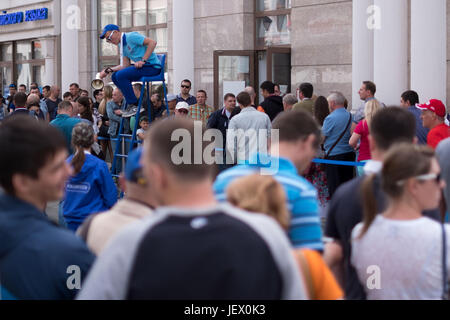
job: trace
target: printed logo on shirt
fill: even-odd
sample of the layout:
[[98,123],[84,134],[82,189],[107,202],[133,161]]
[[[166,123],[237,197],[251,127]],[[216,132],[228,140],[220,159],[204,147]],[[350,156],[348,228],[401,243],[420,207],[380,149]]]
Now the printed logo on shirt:
[[91,187],[91,186],[89,183],[85,182],[84,183],[76,184],[74,184],[68,183],[66,187],[67,192],[72,192],[83,193],[85,194],[89,192]]

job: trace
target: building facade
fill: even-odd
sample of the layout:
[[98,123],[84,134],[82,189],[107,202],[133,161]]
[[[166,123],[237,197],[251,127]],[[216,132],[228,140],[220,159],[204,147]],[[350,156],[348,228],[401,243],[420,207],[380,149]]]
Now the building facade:
[[[58,1],[6,0],[0,2],[0,73],[3,92],[10,82],[21,83],[60,84],[65,92],[71,82],[77,82],[84,88],[88,88],[91,81],[102,68],[119,63],[118,49],[98,39],[102,26],[111,23],[119,24],[124,31],[137,31],[158,41],[157,52],[167,54],[167,75],[169,91],[178,94],[181,81],[186,78],[193,81],[193,92],[201,88],[208,92],[208,104],[221,107],[223,95],[228,92],[237,92],[247,85],[257,86],[266,79],[280,84],[282,92],[294,92],[301,82],[313,82],[316,95],[326,95],[332,90],[343,91],[353,108],[362,105],[357,92],[363,80],[373,80],[378,86],[377,96],[387,105],[398,104],[402,92],[410,88],[419,92],[422,102],[434,97],[450,103],[449,64],[450,50],[450,10],[446,0],[332,0],[66,0]],[[2,25],[2,21],[12,22],[1,16],[47,8],[48,14],[45,19]]]

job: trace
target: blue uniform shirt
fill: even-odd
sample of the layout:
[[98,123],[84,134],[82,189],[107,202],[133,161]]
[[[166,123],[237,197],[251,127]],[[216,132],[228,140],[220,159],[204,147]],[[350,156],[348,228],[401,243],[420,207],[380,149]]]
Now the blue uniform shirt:
[[[86,154],[85,161],[81,170],[78,174],[71,178],[66,185],[66,193],[63,208],[63,212],[69,229],[75,231],[90,214],[97,213],[109,210],[117,202],[117,190],[111,175],[105,162],[90,154]],[[72,161],[73,155],[66,160],[70,163]]]
[[307,248],[322,251],[323,247],[319,213],[319,206],[317,198],[317,190],[305,179],[297,174],[297,170],[293,163],[289,160],[284,158],[267,158],[267,156],[256,154],[259,159],[263,158],[270,162],[267,166],[258,161],[249,162],[257,164],[241,164],[227,170],[220,174],[217,178],[213,186],[216,197],[218,201],[226,201],[226,189],[235,179],[253,174],[259,173],[261,168],[270,166],[271,163],[278,162],[278,172],[272,177],[282,185],[287,197],[287,207],[291,214],[291,222],[288,232],[288,236],[294,248]]
[[[146,53],[147,48],[148,47],[144,45],[144,41],[146,37],[137,32],[132,32],[128,33],[125,33],[125,38],[123,42],[124,47],[123,50],[123,54],[130,59],[135,62],[141,61]],[[156,68],[161,68],[161,64],[159,59],[155,53],[153,52],[147,62],[149,64]],[[119,46],[123,44],[120,42]]]

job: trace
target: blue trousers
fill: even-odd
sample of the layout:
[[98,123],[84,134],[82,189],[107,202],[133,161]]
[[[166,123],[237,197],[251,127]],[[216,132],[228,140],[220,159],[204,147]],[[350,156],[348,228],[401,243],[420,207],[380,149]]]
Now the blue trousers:
[[162,69],[156,68],[149,64],[143,65],[143,67],[139,69],[134,66],[130,66],[126,68],[116,72],[112,76],[112,80],[117,87],[121,90],[126,100],[127,104],[133,104],[137,105],[138,101],[134,93],[132,86],[132,81],[139,81],[143,77],[151,77],[160,74],[161,70]]

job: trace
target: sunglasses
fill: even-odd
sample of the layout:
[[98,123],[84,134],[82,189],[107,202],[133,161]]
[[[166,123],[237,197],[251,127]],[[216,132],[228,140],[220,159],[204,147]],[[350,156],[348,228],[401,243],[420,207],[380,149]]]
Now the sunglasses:
[[432,174],[427,174],[414,177],[418,180],[423,181],[435,180],[434,181],[438,184],[439,184],[441,180],[441,174],[431,173]]
[[181,84],[181,88],[191,89],[190,88],[190,86],[182,85]]
[[178,112],[181,113],[187,114],[190,112],[188,110],[184,109],[179,109]]
[[106,39],[107,42],[111,42],[112,35],[113,35],[115,31],[114,29],[111,33]]
[[[410,178],[414,178],[420,181],[427,181],[434,180],[436,184],[440,184],[441,180],[442,180],[440,172],[439,174],[433,173],[429,173],[431,174],[426,174],[413,177]],[[402,180],[397,182],[397,185],[401,186],[402,185],[406,182],[406,180]]]

